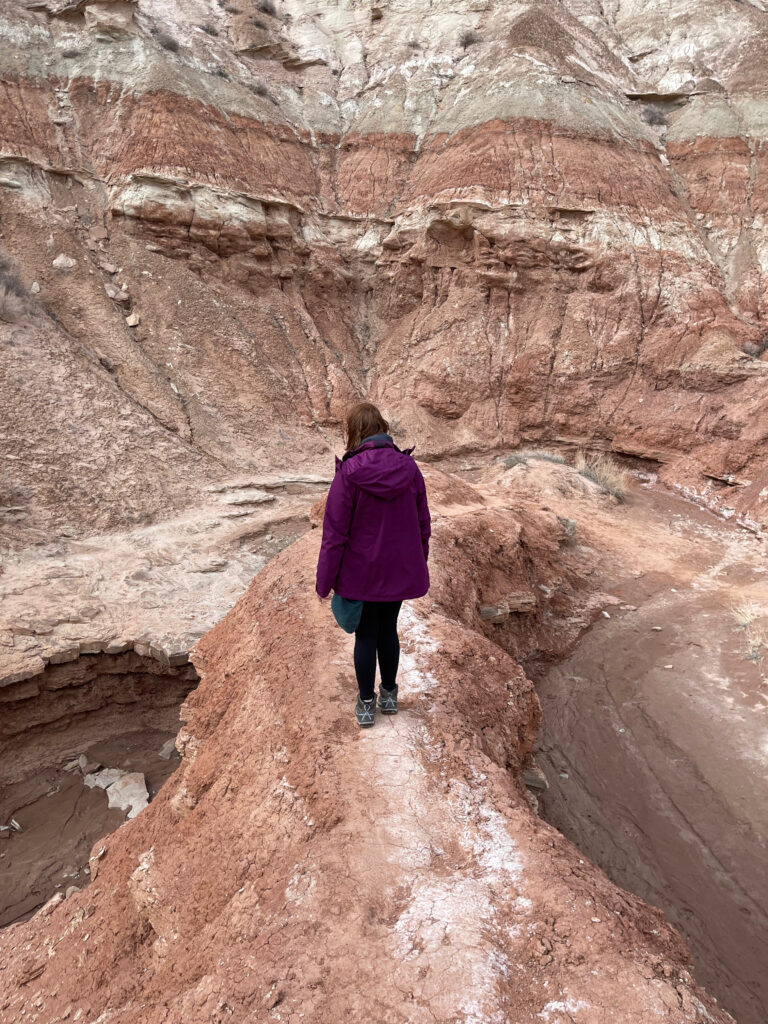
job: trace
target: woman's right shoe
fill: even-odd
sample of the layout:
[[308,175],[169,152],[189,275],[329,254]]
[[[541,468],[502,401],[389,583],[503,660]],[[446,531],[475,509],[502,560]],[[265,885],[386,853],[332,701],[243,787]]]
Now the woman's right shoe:
[[396,714],[398,710],[397,696],[398,690],[397,686],[390,690],[380,686],[379,695],[379,705],[380,709],[383,714]]
[[365,728],[370,727],[374,725],[375,706],[375,696],[369,701],[365,701],[359,695],[355,708],[355,715],[359,726]]

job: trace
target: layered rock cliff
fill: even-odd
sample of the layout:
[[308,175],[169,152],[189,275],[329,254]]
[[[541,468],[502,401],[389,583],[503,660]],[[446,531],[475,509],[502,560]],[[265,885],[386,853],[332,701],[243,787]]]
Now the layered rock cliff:
[[[765,293],[767,11],[759,0],[589,0],[299,3],[294,0],[0,0],[0,601],[0,681],[14,757],[43,702],[64,757],[66,724],[90,709],[116,730],[114,667],[133,677],[195,674],[180,663],[268,560],[308,528],[305,510],[327,483],[344,407],[362,394],[381,402],[398,438],[427,460],[502,452],[525,442],[611,451],[648,460],[664,481],[758,530],[768,525]],[[500,505],[433,474],[443,518],[433,603],[408,622],[410,712],[366,748],[350,732],[345,649],[308,597],[316,538],[308,537],[270,566],[198,652],[204,682],[187,704],[182,768],[146,811],[93,851],[94,886],[4,933],[1,1018],[114,1021],[361,1018],[368,990],[381,1020],[726,1021],[726,1015],[693,984],[687,949],[659,913],[620,890],[529,810],[520,780],[539,718],[534,691],[513,658],[559,656],[598,607],[588,597],[589,564],[574,564],[552,510]],[[504,621],[500,648],[477,620],[477,602],[508,604],[510,584],[554,595],[550,618]],[[315,719],[307,714],[306,650],[325,693]],[[371,805],[360,772],[373,772],[381,793],[394,780],[397,801]],[[372,948],[371,973],[350,971],[351,952]],[[394,989],[377,970],[376,955],[398,964]],[[91,670],[98,685],[52,693]],[[327,944],[324,963],[306,951]]]
[[719,503],[764,519],[765,364],[765,66],[768,17],[759,4],[683,0],[650,6],[632,0],[440,5],[252,3],[3,1],[0,53],[0,240],[23,293],[5,302],[3,382],[8,533],[19,540],[42,528],[109,528],[185,506],[199,483],[238,469],[320,464],[335,441],[335,423],[351,397],[373,394],[426,455],[510,446],[531,437],[613,449],[666,463],[668,477]]

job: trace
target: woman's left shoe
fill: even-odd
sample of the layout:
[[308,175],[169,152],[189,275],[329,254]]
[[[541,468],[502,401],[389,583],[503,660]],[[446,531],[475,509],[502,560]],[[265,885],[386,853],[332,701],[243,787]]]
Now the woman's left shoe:
[[379,707],[383,714],[396,714],[398,710],[397,696],[398,692],[398,688],[396,684],[393,689],[386,689],[381,685],[379,692]]
[[373,726],[375,721],[375,696],[369,701],[365,701],[359,695],[355,708],[355,715],[359,726],[364,728]]

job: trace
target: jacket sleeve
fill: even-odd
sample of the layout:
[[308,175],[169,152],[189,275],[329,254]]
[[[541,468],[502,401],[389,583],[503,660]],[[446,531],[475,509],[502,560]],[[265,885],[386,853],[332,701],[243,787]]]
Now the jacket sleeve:
[[324,515],[322,543],[317,566],[316,591],[320,597],[326,597],[334,586],[340,567],[344,549],[349,537],[354,505],[353,487],[346,479],[339,468],[334,477],[327,497]]
[[417,488],[416,498],[418,515],[422,544],[425,560],[428,560],[429,552],[429,542],[431,534],[431,518],[427,499],[425,482],[420,470],[417,469],[416,489]]

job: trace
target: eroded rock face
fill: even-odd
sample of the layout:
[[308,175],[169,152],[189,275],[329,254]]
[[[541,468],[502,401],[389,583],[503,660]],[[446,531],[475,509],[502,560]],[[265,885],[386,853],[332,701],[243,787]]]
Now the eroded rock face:
[[[324,483],[345,405],[365,393],[382,403],[397,436],[428,457],[506,448],[528,438],[617,450],[660,461],[664,480],[765,524],[768,519],[764,339],[766,14],[752,4],[575,0],[502,4],[460,0],[452,6],[246,4],[0,0],[0,402],[2,409],[0,528],[4,550],[0,676],[7,696],[34,697],[34,677],[83,654],[133,654],[169,663],[224,614],[252,574],[306,523],[307,494],[284,500],[287,480]],[[309,599],[314,537],[274,563],[201,649],[207,681],[188,705],[184,768],[167,791],[106,844],[92,889],[8,932],[0,944],[9,972],[0,1015],[54,1020],[72,1006],[118,1010],[127,1021],[208,1021],[217,1014],[265,1019],[283,1004],[317,1020],[365,1016],[371,1000],[395,1020],[540,1019],[726,1020],[690,981],[688,953],[657,912],[614,888],[559,835],[532,816],[517,781],[536,732],[538,703],[515,661],[488,640],[498,630],[513,654],[559,653],[594,611],[557,549],[562,530],[553,514],[514,515],[435,477],[443,498],[445,551],[430,603],[407,623],[411,711],[363,748],[347,718],[348,653]],[[335,699],[307,718],[306,646],[334,673],[318,680]],[[346,972],[352,952],[370,947],[398,965],[397,985],[387,987],[372,956],[368,975]],[[557,582],[558,600],[558,635],[547,634],[535,586]],[[397,799],[371,805],[365,771]],[[279,510],[262,508],[265,479],[278,480]],[[468,676],[476,680],[458,703],[448,697]],[[430,910],[436,901],[449,925],[437,931]],[[89,949],[89,977],[75,967]],[[533,564],[520,559],[532,536]],[[555,987],[539,971],[554,964]]]
[[285,0],[252,12],[235,4],[21,3],[3,0],[0,207],[4,245],[31,294],[27,318],[1,328],[5,344],[2,387],[10,471],[5,507],[16,509],[9,535],[29,539],[40,525],[110,528],[187,506],[195,485],[234,470],[320,465],[336,442],[335,425],[347,402],[364,392],[378,399],[424,455],[514,445],[522,438],[549,438],[630,452],[671,464],[670,477],[724,504],[765,519],[765,288],[764,53],[768,16],[753,5],[669,3],[460,3],[449,12],[352,3],[312,8]]
[[[194,659],[202,669],[202,683],[184,704],[180,768],[147,808],[92,851],[92,884],[0,935],[5,975],[0,1012],[7,1021],[33,1014],[40,1023],[82,1010],[85,1019],[112,1015],[135,1022],[255,1021],[299,1017],[319,1021],[377,1018],[423,1022],[571,1019],[597,1024],[610,1019],[645,1024],[650,1020],[726,1024],[731,1019],[694,985],[685,945],[659,912],[609,883],[597,868],[531,810],[520,779],[539,724],[539,701],[514,657],[490,638],[490,630],[504,628],[504,645],[517,657],[534,649],[559,651],[600,606],[577,582],[582,571],[553,512],[524,503],[517,513],[436,472],[429,481],[436,514],[432,595],[410,606],[404,615],[401,712],[361,735],[350,714],[354,686],[349,637],[329,625],[329,611],[310,592],[319,540],[316,530],[271,562],[228,616],[201,642]],[[541,598],[506,627],[484,623],[478,609],[498,599],[511,574],[527,580]]]

